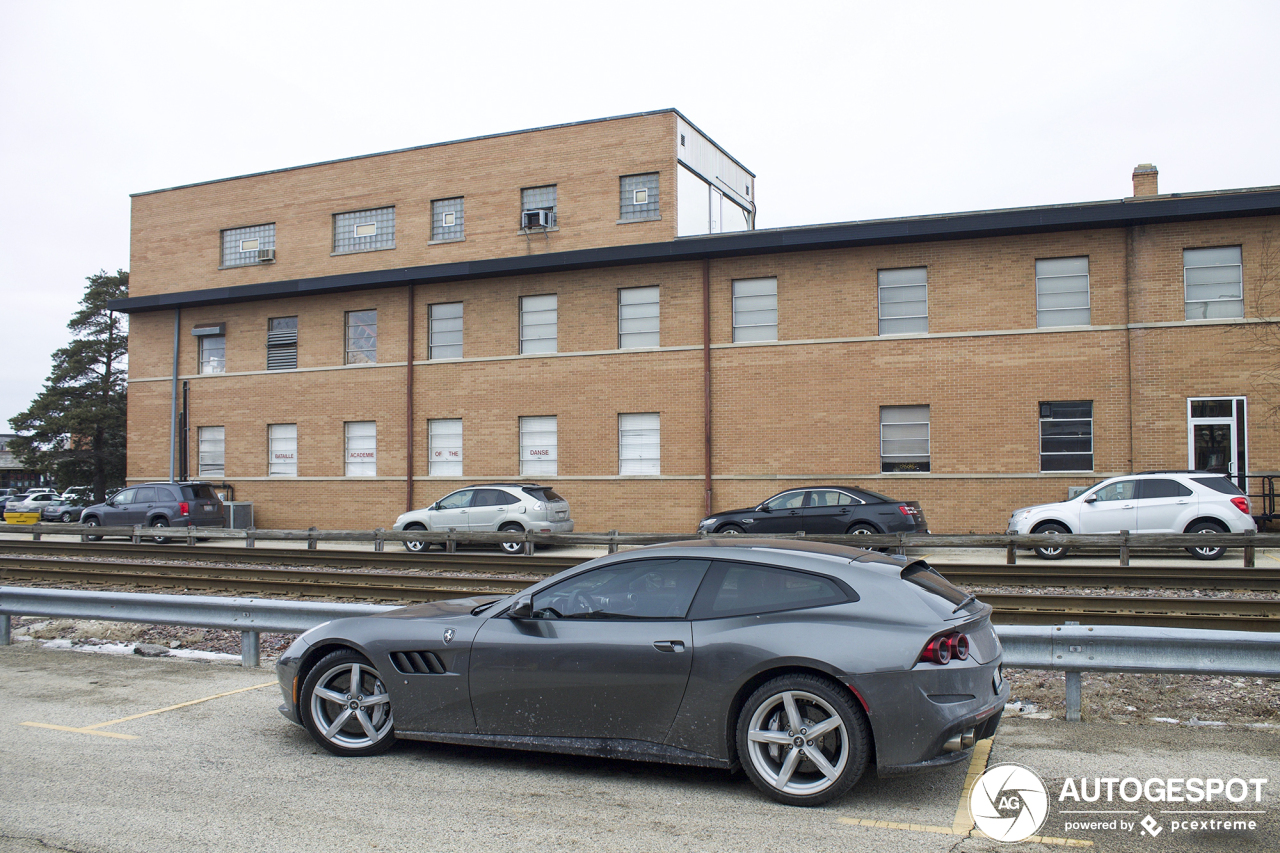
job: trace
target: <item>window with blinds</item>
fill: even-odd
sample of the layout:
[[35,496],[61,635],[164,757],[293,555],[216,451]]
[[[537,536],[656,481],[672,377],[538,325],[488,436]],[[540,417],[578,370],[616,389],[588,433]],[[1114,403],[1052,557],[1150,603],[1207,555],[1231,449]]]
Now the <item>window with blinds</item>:
[[377,363],[377,309],[346,312],[346,364]]
[[267,370],[288,370],[297,368],[298,317],[269,318],[267,342]]
[[463,358],[463,302],[432,304],[429,309],[429,359]]
[[520,297],[520,350],[521,354],[534,353],[557,353],[557,294]]
[[1042,259],[1036,262],[1037,327],[1090,325],[1089,257],[1081,257]]
[[619,348],[658,347],[660,335],[659,286],[619,289],[618,318],[618,328]]
[[1184,283],[1185,319],[1192,320],[1227,318],[1242,318],[1244,314],[1242,287],[1242,252],[1240,246],[1184,250]]
[[271,424],[268,428],[269,449],[268,476],[297,476],[297,428],[296,424]]
[[428,431],[429,437],[429,476],[462,476],[463,469],[462,419],[431,419],[429,423]]
[[777,278],[759,278],[733,281],[732,300],[733,338],[734,342],[774,341],[778,339]]
[[198,427],[198,471],[200,477],[225,477],[225,426],[220,426]]
[[910,406],[887,406],[881,408],[881,442],[882,472],[930,472],[930,426],[928,405]]
[[547,417],[523,417],[519,418],[520,470],[521,476],[543,475],[554,475],[558,474],[557,451],[557,416]]
[[878,270],[879,311],[879,335],[928,333],[927,267]]
[[345,422],[345,476],[376,476],[376,422]]
[[619,475],[660,475],[660,413],[633,413],[618,415],[619,447]]

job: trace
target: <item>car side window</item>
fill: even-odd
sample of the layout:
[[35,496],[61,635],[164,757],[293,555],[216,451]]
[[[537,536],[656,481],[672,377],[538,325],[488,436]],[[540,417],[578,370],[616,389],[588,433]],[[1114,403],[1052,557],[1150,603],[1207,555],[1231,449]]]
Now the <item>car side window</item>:
[[1094,493],[1099,502],[1130,500],[1134,498],[1136,481],[1132,480],[1122,480],[1107,486]]
[[696,592],[710,564],[709,560],[683,559],[650,559],[611,564],[570,578],[534,595],[532,601],[532,617],[538,619],[650,619],[661,620],[684,619]]
[[809,506],[817,507],[836,506],[843,506],[852,504],[852,497],[846,493],[833,490],[817,490],[810,493],[810,502]]
[[767,566],[729,563],[717,563],[695,608],[694,618],[717,618],[774,612],[830,605],[850,601],[849,595],[833,580],[812,574]]
[[113,496],[110,500],[117,504],[127,504],[135,502],[134,498],[138,490],[136,489],[125,489]]
[[154,487],[142,487],[136,490],[136,494],[131,503],[152,503],[157,501],[157,489]]
[[1154,479],[1141,481],[1138,496],[1141,499],[1184,497],[1193,495],[1192,489],[1177,481],[1169,479]]
[[475,490],[463,490],[454,493],[439,501],[439,509],[456,509],[468,507],[472,505],[472,500]]
[[497,489],[482,489],[477,491],[474,499],[472,503],[472,507],[493,506],[505,506],[517,502],[517,500],[504,491]]
[[806,492],[801,490],[799,491],[789,492],[783,493],[770,499],[764,504],[772,510],[793,509],[801,508]]

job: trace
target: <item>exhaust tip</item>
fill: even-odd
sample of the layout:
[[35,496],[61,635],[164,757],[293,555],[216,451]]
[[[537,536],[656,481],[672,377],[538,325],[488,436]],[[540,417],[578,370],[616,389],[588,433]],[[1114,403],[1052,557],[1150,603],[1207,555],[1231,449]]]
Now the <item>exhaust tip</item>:
[[958,752],[972,747],[976,741],[974,728],[970,728],[961,733],[955,734],[945,742],[943,748],[945,752]]

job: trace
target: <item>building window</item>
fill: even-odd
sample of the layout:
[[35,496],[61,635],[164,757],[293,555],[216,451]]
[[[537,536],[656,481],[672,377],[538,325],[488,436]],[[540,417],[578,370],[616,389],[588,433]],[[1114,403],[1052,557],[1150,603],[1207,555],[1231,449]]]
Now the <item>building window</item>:
[[437,242],[464,240],[464,201],[462,197],[432,201],[432,241]]
[[346,364],[377,363],[377,310],[363,310],[346,312]]
[[930,430],[928,405],[911,406],[891,406],[881,407],[881,444],[882,472],[930,472]]
[[463,358],[463,302],[432,304],[429,309],[429,359]]
[[267,351],[267,370],[297,369],[297,343],[298,317],[270,318],[268,322]]
[[273,424],[268,426],[269,434],[269,459],[268,476],[297,476],[297,424]]
[[1090,325],[1089,260],[1088,256],[1037,260],[1036,269],[1037,327],[1042,327]]
[[879,314],[879,335],[887,335],[917,333],[922,334],[928,331],[927,267],[882,270],[878,271]]
[[1068,471],[1093,471],[1092,418],[1092,401],[1072,401],[1068,402],[1043,402],[1039,403],[1040,415],[1040,471],[1045,472]]
[[618,328],[619,348],[655,347],[659,346],[659,302],[660,288],[657,286],[619,289],[618,318]]
[[343,254],[395,248],[395,207],[385,207],[381,208],[333,215],[333,254]]
[[1240,318],[1244,317],[1242,289],[1242,259],[1241,246],[1184,250],[1184,277],[1185,319],[1192,320],[1227,318]]
[[275,223],[223,230],[221,234],[221,267],[234,267],[254,265],[267,261],[274,260],[275,238]]
[[221,426],[198,427],[198,474],[202,477],[225,477],[225,427]]
[[463,471],[462,419],[434,419],[429,421],[429,476],[461,476]]
[[225,335],[203,335],[198,338],[199,356],[199,374],[220,374],[225,372]]
[[732,309],[733,319],[733,338],[734,342],[777,341],[777,278],[760,278],[733,281]]
[[548,417],[523,417],[519,418],[520,476],[557,475],[557,416]]
[[376,422],[345,422],[345,476],[376,476]]
[[542,187],[526,188],[521,190],[521,228],[526,229],[536,227],[552,227],[556,225],[557,186],[552,185]]
[[639,413],[637,414],[619,414],[618,419],[619,441],[619,475],[660,475],[660,413]]
[[626,221],[652,220],[660,218],[659,199],[659,173],[640,174],[620,177],[620,209],[619,220]]
[[520,298],[520,353],[557,353],[557,295],[552,294]]

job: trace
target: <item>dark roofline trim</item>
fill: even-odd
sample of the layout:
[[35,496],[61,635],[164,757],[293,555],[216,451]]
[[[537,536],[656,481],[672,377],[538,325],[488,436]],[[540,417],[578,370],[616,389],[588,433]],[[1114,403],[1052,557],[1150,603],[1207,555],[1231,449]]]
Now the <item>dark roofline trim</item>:
[[1280,189],[1232,193],[1115,201],[825,225],[683,238],[671,241],[363,272],[109,300],[109,309],[129,313],[426,284],[657,263],[665,263],[881,245],[978,238],[1280,214]]
[[756,175],[675,108],[656,110],[620,115],[484,135],[346,157],[210,180],[129,194],[132,198],[197,187],[300,170],[310,168],[404,153],[470,142],[488,140],[536,132],[581,126],[612,121],[646,117],[671,113],[680,117],[726,156],[755,179]]

